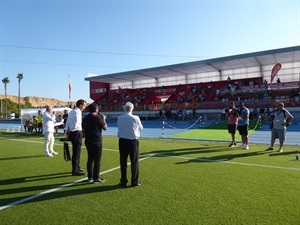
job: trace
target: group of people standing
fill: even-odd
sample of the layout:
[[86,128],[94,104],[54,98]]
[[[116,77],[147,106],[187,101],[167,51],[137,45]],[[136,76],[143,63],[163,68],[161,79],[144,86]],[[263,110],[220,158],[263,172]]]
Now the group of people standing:
[[228,131],[231,135],[231,142],[229,146],[229,147],[233,147],[237,145],[236,142],[236,130],[238,130],[242,140],[242,144],[240,148],[248,150],[249,149],[248,142],[248,138],[249,118],[250,112],[248,108],[241,102],[239,102],[238,107],[236,107],[234,102],[233,101],[227,109],[226,108],[226,113],[228,121]]
[[[82,138],[85,138],[85,144],[88,156],[86,165],[87,171],[88,182],[93,183],[100,183],[106,180],[100,177],[99,178],[101,164],[102,152],[102,130],[107,130],[106,116],[100,113],[99,106],[95,103],[93,103],[88,106],[85,100],[81,99],[76,102],[76,106],[69,112],[67,119],[65,121],[64,132],[66,139],[72,143],[72,176],[78,176],[85,175],[85,171],[80,166],[80,158],[81,154]],[[120,166],[121,173],[120,184],[123,187],[127,186],[128,181],[127,176],[127,162],[129,156],[131,165],[131,187],[142,185],[139,181],[139,141],[140,133],[143,128],[143,126],[139,117],[132,114],[134,106],[131,102],[128,102],[123,106],[125,113],[119,116],[117,121],[118,129],[119,146]],[[53,111],[51,106],[47,106],[46,111],[43,115],[44,123],[45,147],[45,154],[48,158],[58,153],[53,150],[54,139],[53,132],[54,134],[55,113]],[[83,112],[87,106],[88,108],[89,114],[82,119],[82,110]]]
[[38,114],[37,116],[33,116],[32,120],[28,119],[26,119],[24,126],[24,128],[25,132],[29,132],[29,133],[33,132],[34,129],[36,133],[42,133],[43,131],[43,116],[41,110],[38,110]]
[[[64,133],[68,141],[72,142],[72,176],[78,176],[85,175],[84,169],[80,168],[80,159],[82,142],[82,138],[85,138],[85,145],[87,149],[88,157],[86,166],[87,170],[88,182],[95,183],[100,183],[105,181],[103,178],[99,177],[101,164],[102,152],[102,130],[107,130],[106,116],[100,113],[98,104],[93,103],[88,106],[89,114],[82,119],[82,112],[87,106],[86,100],[81,99],[76,102],[76,105],[65,118]],[[125,113],[119,116],[117,121],[118,131],[118,142],[120,162],[120,170],[121,172],[120,185],[126,187],[128,182],[127,173],[127,161],[129,156],[131,164],[131,187],[140,186],[139,175],[139,139],[141,130],[143,130],[143,126],[139,117],[133,114],[134,105],[129,101],[123,106]],[[249,148],[248,142],[249,118],[250,110],[240,101],[237,107],[233,101],[226,110],[226,116],[228,120],[228,131],[231,135],[231,142],[229,147],[233,147],[237,145],[236,138],[236,131],[238,130],[241,136],[242,144],[240,148],[248,150]],[[272,127],[271,138],[271,145],[267,150],[274,150],[275,139],[279,139],[280,143],[278,152],[283,152],[283,144],[286,137],[286,128],[294,118],[289,111],[285,109],[283,103],[279,102],[271,114]],[[45,142],[44,147],[46,156],[51,157],[57,154],[53,149],[54,141],[54,125],[56,121],[55,113],[51,106],[47,106],[46,110],[43,114],[43,132],[45,136]]]
[[[236,131],[238,130],[241,136],[242,144],[240,148],[248,150],[249,148],[248,142],[249,118],[250,112],[248,108],[241,102],[238,103],[238,108],[233,101],[227,109],[226,107],[226,113],[228,121],[228,131],[231,135],[231,142],[228,147],[232,147],[236,146]],[[270,130],[271,128],[271,146],[266,150],[270,151],[274,150],[275,139],[279,139],[279,147],[278,152],[283,152],[283,145],[286,138],[286,129],[294,118],[290,112],[284,108],[284,103],[278,102],[275,109],[271,113],[268,119],[271,123]]]

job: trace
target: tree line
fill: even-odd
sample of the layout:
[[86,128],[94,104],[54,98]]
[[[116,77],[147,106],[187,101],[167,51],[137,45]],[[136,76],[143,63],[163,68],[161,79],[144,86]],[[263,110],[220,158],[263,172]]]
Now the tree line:
[[24,104],[20,104],[20,100],[21,80],[24,78],[23,73],[18,73],[16,78],[18,79],[18,103],[15,103],[8,99],[7,96],[7,87],[10,82],[9,78],[8,77],[4,77],[2,80],[2,81],[4,85],[5,94],[5,98],[0,100],[0,118],[8,118],[11,113],[15,113],[17,117],[18,114],[19,116],[19,112],[21,108],[30,108],[32,104],[28,103]]

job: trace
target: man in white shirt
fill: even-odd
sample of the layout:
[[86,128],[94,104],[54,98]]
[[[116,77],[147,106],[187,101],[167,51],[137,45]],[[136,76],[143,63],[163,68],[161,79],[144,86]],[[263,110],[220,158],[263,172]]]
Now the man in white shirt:
[[72,174],[73,176],[77,176],[84,175],[84,173],[82,169],[80,169],[80,158],[82,142],[82,112],[86,107],[86,101],[82,99],[81,99],[76,102],[76,107],[70,111],[64,130],[68,140],[71,141],[72,145]]
[[44,148],[46,157],[52,157],[58,153],[53,150],[54,142],[54,123],[56,122],[56,118],[55,113],[52,108],[51,106],[46,106],[46,111],[42,114],[43,128],[43,133],[45,137]]
[[127,176],[127,162],[128,156],[130,157],[131,167],[131,186],[133,187],[142,185],[141,184],[138,179],[139,179],[139,141],[140,133],[143,128],[140,118],[137,116],[132,114],[134,106],[131,102],[128,102],[123,106],[125,113],[119,116],[117,122],[118,129],[119,147],[120,160],[121,174],[120,185],[125,187],[128,181]]

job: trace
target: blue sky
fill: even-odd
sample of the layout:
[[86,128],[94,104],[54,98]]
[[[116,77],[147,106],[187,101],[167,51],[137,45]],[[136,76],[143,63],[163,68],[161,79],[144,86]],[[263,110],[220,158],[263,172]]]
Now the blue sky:
[[[9,95],[18,95],[18,83],[16,77],[18,73],[23,73],[24,78],[21,83],[21,97],[34,96],[55,98],[68,102],[68,76],[71,76],[72,89],[71,100],[75,101],[80,98],[93,102],[89,97],[89,83],[83,79],[89,74],[106,74],[200,60],[300,45],[300,0],[276,0],[270,1],[260,0],[234,1],[212,0],[101,0],[0,0],[0,74],[1,80],[7,76],[10,80],[7,91]],[[4,86],[1,81],[0,88],[0,94],[4,95]]]

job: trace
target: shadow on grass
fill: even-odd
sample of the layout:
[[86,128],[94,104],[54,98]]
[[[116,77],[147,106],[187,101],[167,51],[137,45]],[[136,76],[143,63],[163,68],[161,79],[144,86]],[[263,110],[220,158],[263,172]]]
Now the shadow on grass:
[[29,156],[20,156],[16,157],[4,158],[0,158],[0,161],[13,160],[23,159],[34,158],[45,158],[45,156],[43,155],[33,155]]
[[200,163],[198,162],[205,163],[211,163],[220,162],[229,161],[233,160],[237,158],[241,158],[254,156],[263,155],[267,153],[264,151],[255,152],[251,152],[247,151],[247,152],[236,154],[226,154],[209,157],[205,157],[190,159],[186,161],[182,162],[174,163],[177,164],[183,164],[195,162]]
[[[270,151],[263,150],[259,151],[253,151],[238,149],[236,148],[234,149],[230,147],[218,146],[211,146],[207,147],[203,146],[205,147],[187,148],[178,149],[162,150],[158,150],[145,153],[141,153],[140,155],[143,155],[156,154],[152,157],[179,157],[184,158],[184,157],[188,158],[188,156],[186,155],[195,154],[216,153],[220,153],[220,154],[208,157],[201,157],[188,159],[187,161],[183,162],[175,163],[178,164],[182,164],[194,162],[202,162],[208,163],[235,160],[233,159],[240,158],[249,157],[262,155],[269,154],[269,156],[280,156],[293,154],[297,154],[297,151],[283,153],[275,152],[270,154]],[[232,153],[232,149],[233,150],[243,151],[243,153]],[[222,154],[222,152],[227,152],[227,154]]]
[[32,195],[32,194],[27,196],[7,198],[1,200],[1,206],[6,206],[7,204],[11,205],[26,204],[35,202],[39,202],[56,199],[68,197],[72,196],[76,196],[94,193],[98,193],[110,191],[118,189],[126,189],[132,187],[123,187],[118,184],[112,185],[105,185],[105,183],[96,184],[88,183],[87,181],[83,181],[76,184],[76,189],[70,189],[69,185],[74,187],[71,181],[70,185],[65,183],[61,184],[56,184],[35,186],[26,188],[19,188],[18,192],[10,192],[6,194],[8,194],[24,192],[29,191],[44,191],[45,194],[39,193]]
[[[63,173],[48,174],[33,176],[29,176],[17,178],[8,179],[4,180],[0,180],[0,186],[7,185],[22,183],[34,182],[39,181],[46,180],[63,177],[66,177],[67,173],[69,176],[70,172],[61,172]],[[15,192],[11,189],[8,189],[12,191],[5,194],[9,194],[14,193],[20,192],[20,190],[16,192]],[[4,192],[2,191],[0,192],[4,194]],[[23,191],[23,188],[22,189]]]
[[36,132],[31,133],[13,132],[5,132],[1,131],[0,133],[0,137],[14,138],[18,138],[19,136],[19,138],[23,137],[21,138],[28,137],[34,137],[32,136],[36,137],[43,136],[43,134],[39,133],[34,133]]
[[270,153],[269,151],[270,155],[268,155],[272,157],[277,156],[289,155],[296,154],[300,154],[300,151],[292,151],[290,152],[284,152],[278,153],[280,152],[276,152]]
[[204,147],[186,148],[179,149],[159,150],[153,151],[140,153],[140,155],[143,155],[156,154],[157,158],[160,155],[166,154],[171,155],[182,155],[191,154],[208,153],[219,152],[228,151],[228,148],[220,146],[216,146],[218,147]]

